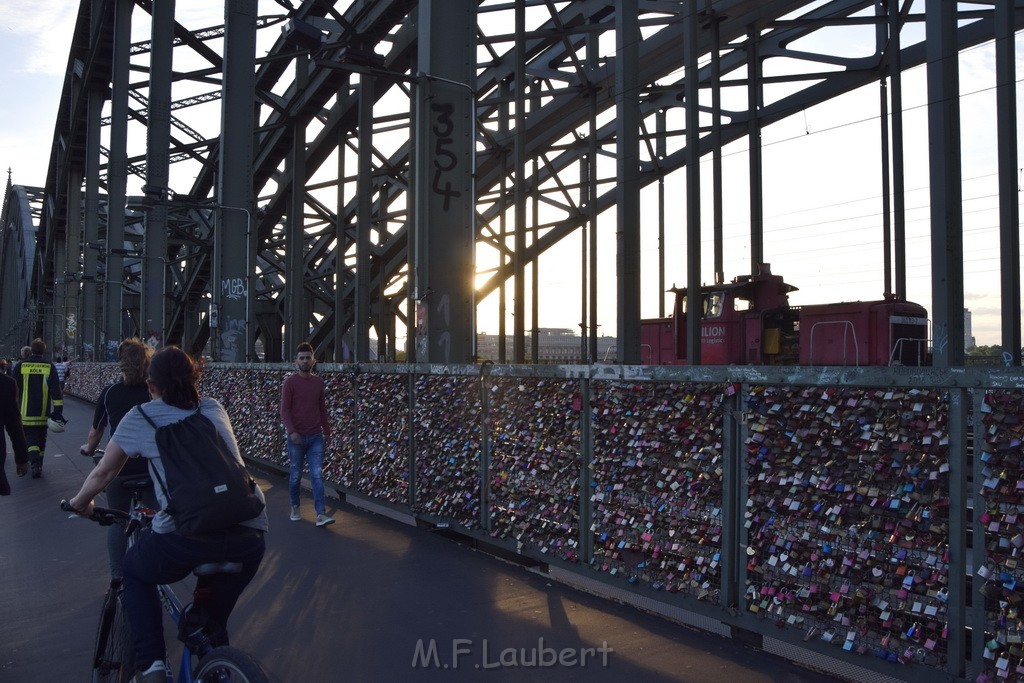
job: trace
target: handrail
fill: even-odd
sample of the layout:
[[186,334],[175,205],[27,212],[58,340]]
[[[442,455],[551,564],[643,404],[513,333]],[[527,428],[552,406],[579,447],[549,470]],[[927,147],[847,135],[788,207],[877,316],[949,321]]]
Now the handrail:
[[855,351],[855,366],[860,366],[859,357],[859,345],[856,334],[856,329],[852,322],[848,320],[837,320],[835,321],[823,321],[815,323],[812,327],[810,332],[809,357],[808,361],[811,365],[815,364],[814,347],[814,336],[817,327],[828,325],[844,325],[845,329],[843,337],[843,366],[847,365],[846,361],[847,339],[847,335],[852,332]]

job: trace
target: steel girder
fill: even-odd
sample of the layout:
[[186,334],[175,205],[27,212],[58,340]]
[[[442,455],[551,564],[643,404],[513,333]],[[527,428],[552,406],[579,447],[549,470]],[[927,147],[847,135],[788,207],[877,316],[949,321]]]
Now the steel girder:
[[[252,180],[259,207],[252,217],[257,243],[254,291],[263,321],[283,317],[283,291],[289,279],[300,278],[309,303],[308,318],[315,346],[341,358],[337,335],[351,328],[356,284],[355,225],[362,206],[369,203],[375,234],[368,281],[373,304],[405,322],[410,178],[410,80],[415,80],[416,4],[415,0],[340,0],[336,3],[304,2],[286,16],[261,16],[258,29],[277,28],[287,19],[321,28],[322,44],[303,48],[283,33],[257,61],[256,96],[258,118]],[[493,293],[546,251],[616,204],[615,176],[601,160],[614,151],[613,97],[616,61],[599,39],[615,34],[615,2],[528,3],[530,22],[518,50],[505,20],[514,3],[480,2],[476,99],[476,186],[479,244],[495,267],[477,292],[481,298]],[[786,59],[792,66],[788,94],[750,106],[724,106],[714,113],[722,121],[720,143],[701,130],[700,154],[748,135],[752,111],[761,126],[885,77],[893,56],[882,43],[868,56],[853,58],[793,50],[793,41],[829,27],[886,21],[873,15],[874,2],[843,0],[828,2],[722,0],[696,4],[700,9],[699,53],[705,58],[713,45],[720,45],[718,73],[705,63],[697,72],[701,87],[743,87],[755,34],[757,60]],[[38,244],[41,266],[33,277],[33,297],[52,301],[55,254],[65,242],[69,169],[84,167],[87,91],[108,88],[114,0],[82,2],[68,66],[69,76],[56,126]],[[685,165],[684,129],[655,126],[657,113],[684,106],[683,15],[693,3],[639,2],[641,31],[636,99],[644,148],[639,176],[643,184],[653,183]],[[193,55],[188,67],[173,72],[172,126],[189,140],[172,137],[168,154],[172,164],[194,164],[191,183],[176,188],[191,203],[216,205],[218,131],[184,121],[186,114],[217,101],[222,57],[214,43],[221,35],[219,27],[190,30],[179,23],[175,28],[176,49]],[[174,223],[165,259],[179,265],[168,300],[167,339],[201,350],[208,334],[205,320],[185,339],[186,324],[210,287],[210,226],[190,223]],[[358,79],[375,79],[372,193],[357,193],[345,157],[358,152]],[[520,183],[547,213],[531,230],[537,239],[515,258],[510,234],[495,226],[515,208],[511,188]],[[306,128],[302,217],[289,215],[293,176],[287,163],[297,125]],[[994,37],[992,11],[965,12],[955,38],[960,50]],[[301,273],[288,273],[283,226],[290,220],[302,220],[305,236]],[[924,44],[920,41],[902,45],[898,62],[903,70],[924,63]],[[515,111],[516,58],[524,58],[527,111]],[[509,160],[517,135],[527,159],[522,178],[516,178]],[[133,153],[123,161],[130,173],[145,174],[144,154]],[[920,18],[909,0],[901,5],[901,28]],[[145,106],[147,81],[133,83],[133,99]],[[369,68],[350,59],[356,53],[378,55]],[[301,84],[294,77],[297,59],[310,64]],[[133,59],[145,59],[147,42],[132,48]],[[148,115],[141,108],[130,115],[143,124]],[[1017,4],[1015,28],[1021,28],[1021,3]]]
[[42,211],[43,189],[12,185],[9,176],[0,219],[3,226],[3,233],[0,242],[0,266],[5,277],[0,295],[0,358],[15,358],[19,349],[37,332],[38,312],[35,308],[35,298],[29,288],[34,268],[42,265],[36,263],[36,231]]

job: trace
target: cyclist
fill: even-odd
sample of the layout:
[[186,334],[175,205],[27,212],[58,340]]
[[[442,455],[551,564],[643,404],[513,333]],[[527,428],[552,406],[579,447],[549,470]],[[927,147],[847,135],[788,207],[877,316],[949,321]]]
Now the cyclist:
[[[178,532],[173,519],[166,510],[168,502],[161,487],[156,487],[161,510],[153,519],[152,525],[127,552],[124,564],[123,598],[134,639],[135,660],[139,671],[135,681],[142,683],[165,683],[167,673],[162,611],[156,586],[181,581],[198,565],[213,562],[238,562],[242,564],[242,572],[204,575],[197,579],[197,590],[209,590],[210,596],[206,604],[206,630],[213,647],[228,645],[227,620],[238,598],[256,573],[265,551],[264,534],[268,527],[266,510],[252,519],[223,531],[201,536],[186,536]],[[200,406],[237,459],[242,460],[229,418],[219,402],[211,398],[200,398],[197,387],[200,369],[190,357],[177,347],[167,345],[153,356],[148,372],[147,385],[153,400],[145,405],[146,413],[159,427],[182,420]],[[88,476],[81,489],[69,502],[78,513],[87,516],[92,513],[94,497],[110,483],[130,457],[141,456],[147,460],[151,473],[163,480],[166,476],[153,429],[135,406],[121,421],[107,445],[104,455]],[[263,500],[263,493],[257,488],[257,495]]]
[[63,424],[63,399],[57,371],[53,363],[43,359],[47,349],[46,343],[41,338],[36,338],[29,345],[30,355],[17,363],[14,368],[13,375],[18,385],[21,417],[29,452],[31,473],[32,478],[39,478],[42,473],[42,467],[47,435],[48,417],[57,423]]
[[[104,388],[99,396],[87,442],[80,447],[80,454],[91,457],[95,452],[108,425],[112,436],[119,423],[132,407],[150,401],[150,396],[146,381],[152,350],[149,345],[137,338],[130,338],[121,342],[117,349],[119,368],[122,374],[121,380]],[[124,488],[123,483],[146,476],[148,469],[145,459],[137,458],[129,460],[106,489],[107,507],[129,512],[132,494]],[[123,560],[129,542],[120,525],[111,525],[108,529],[108,549],[111,578],[118,583],[123,577]],[[143,504],[156,510],[158,504],[151,488],[143,496]]]

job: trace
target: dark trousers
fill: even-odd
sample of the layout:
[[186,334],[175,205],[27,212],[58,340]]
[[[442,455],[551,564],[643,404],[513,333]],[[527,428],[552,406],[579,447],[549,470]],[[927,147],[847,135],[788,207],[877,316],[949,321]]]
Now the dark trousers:
[[265,551],[265,545],[262,532],[237,526],[230,531],[203,539],[187,538],[176,533],[158,534],[147,529],[125,555],[123,591],[125,606],[133,634],[136,662],[141,671],[157,660],[166,660],[163,630],[163,611],[156,585],[175,583],[185,578],[197,565],[214,562],[242,562],[242,573],[201,576],[197,580],[197,590],[210,593],[204,602],[207,619],[207,632],[214,646],[228,645],[227,620],[240,595],[256,573]]
[[[122,578],[124,560],[128,545],[128,540],[121,525],[115,524],[108,527],[108,535],[107,544],[110,570],[112,578]],[[122,486],[125,482],[141,480],[145,475],[136,474],[115,477],[105,489],[107,506],[114,509],[130,512],[132,494]],[[154,490],[151,486],[142,493],[142,503],[152,509],[159,509]]]
[[42,459],[45,449],[47,438],[47,424],[41,425],[26,425],[23,427],[32,468],[41,467]]

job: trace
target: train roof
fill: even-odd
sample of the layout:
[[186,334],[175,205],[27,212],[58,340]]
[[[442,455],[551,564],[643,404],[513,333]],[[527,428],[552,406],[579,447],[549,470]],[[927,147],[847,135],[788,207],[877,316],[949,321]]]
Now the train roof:
[[[770,264],[762,264],[756,274],[737,276],[729,283],[701,286],[701,293],[720,291],[729,291],[742,298],[751,299],[759,292],[763,292],[765,288],[775,288],[775,294],[784,295],[794,291],[798,291],[797,287],[784,282],[782,277],[771,273]],[[682,295],[687,294],[687,288],[680,288],[672,287],[669,291]]]

